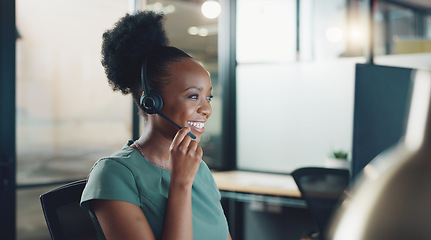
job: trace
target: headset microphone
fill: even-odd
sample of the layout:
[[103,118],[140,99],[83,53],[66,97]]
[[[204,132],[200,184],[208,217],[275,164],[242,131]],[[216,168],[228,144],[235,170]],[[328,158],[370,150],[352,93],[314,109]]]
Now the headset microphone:
[[[158,114],[164,118],[178,128],[181,129],[182,127],[173,121],[161,112],[161,110],[163,106],[163,100],[161,96],[161,95],[156,92],[152,91],[149,90],[149,88],[147,80],[147,57],[146,57],[142,65],[141,70],[141,79],[142,83],[143,91],[140,101],[140,103],[144,111],[145,112],[149,114]],[[190,132],[186,135],[189,135],[192,139],[196,139],[196,136]]]

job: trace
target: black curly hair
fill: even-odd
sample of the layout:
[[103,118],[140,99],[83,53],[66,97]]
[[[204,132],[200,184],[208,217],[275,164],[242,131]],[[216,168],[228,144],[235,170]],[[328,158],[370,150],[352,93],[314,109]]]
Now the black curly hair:
[[168,69],[170,64],[181,60],[184,58],[190,58],[192,57],[176,47],[168,46],[169,42],[164,29],[164,14],[150,11],[145,11],[132,14],[127,14],[118,21],[112,29],[108,30],[103,34],[102,53],[102,61],[108,80],[114,91],[120,91],[124,94],[132,93],[133,99],[139,104],[140,94],[142,90],[140,74],[141,67],[145,58],[147,58],[147,70],[148,84],[151,90],[158,91],[169,82],[169,73]]

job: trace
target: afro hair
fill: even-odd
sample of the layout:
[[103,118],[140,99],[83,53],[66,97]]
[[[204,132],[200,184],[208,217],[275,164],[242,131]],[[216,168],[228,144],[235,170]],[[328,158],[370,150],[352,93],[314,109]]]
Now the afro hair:
[[101,62],[104,67],[109,82],[115,91],[120,91],[124,94],[133,93],[140,85],[140,68],[144,59],[152,49],[162,46],[168,46],[169,42],[163,26],[164,22],[164,15],[150,11],[146,11],[133,14],[128,14],[118,21],[111,30],[107,30],[103,35],[102,52],[102,58]]

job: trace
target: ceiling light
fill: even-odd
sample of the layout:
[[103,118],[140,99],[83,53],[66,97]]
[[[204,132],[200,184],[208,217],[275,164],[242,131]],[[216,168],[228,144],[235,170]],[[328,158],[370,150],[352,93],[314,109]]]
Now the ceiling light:
[[210,0],[205,2],[204,2],[201,8],[201,10],[204,16],[210,19],[213,19],[218,17],[221,11],[221,7],[219,3],[215,1]]
[[165,6],[160,2],[156,2],[152,4],[148,4],[146,7],[146,9],[151,10],[155,12],[160,12],[166,14],[166,15],[175,12],[176,9],[174,5],[170,4],[166,6]]
[[199,31],[199,36],[205,37],[203,36],[208,36],[208,29],[204,28],[200,28]]
[[187,30],[188,34],[193,35],[198,35],[202,37],[204,37],[212,35],[217,35],[218,33],[218,26],[217,24],[212,24],[214,25],[193,26],[189,27]]
[[175,12],[176,9],[174,5],[167,5],[167,6],[163,8],[164,13],[167,14]]
[[199,34],[199,28],[194,26],[188,28],[188,33],[191,35],[195,35]]
[[159,2],[157,2],[153,4],[153,10],[157,11],[161,11],[163,8],[163,4]]

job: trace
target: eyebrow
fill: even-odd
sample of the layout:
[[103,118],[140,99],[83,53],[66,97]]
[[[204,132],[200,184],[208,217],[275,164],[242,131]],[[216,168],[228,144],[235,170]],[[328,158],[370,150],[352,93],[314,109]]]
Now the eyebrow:
[[[203,87],[199,87],[195,86],[196,87],[190,87],[184,90],[184,91],[195,90],[199,90],[199,91],[203,90]],[[213,89],[211,85],[210,91],[211,90]]]

